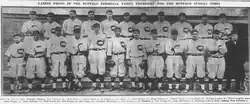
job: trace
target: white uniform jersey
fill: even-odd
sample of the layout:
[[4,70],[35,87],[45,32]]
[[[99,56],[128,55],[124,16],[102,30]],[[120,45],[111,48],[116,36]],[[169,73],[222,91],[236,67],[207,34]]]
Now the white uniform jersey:
[[132,34],[133,27],[134,29],[135,27],[135,23],[131,22],[133,21],[125,22],[127,21],[124,21],[120,22],[118,26],[121,28],[121,31],[124,36],[131,36]]
[[21,32],[25,34],[29,31],[39,30],[37,31],[41,32],[42,28],[42,23],[40,21],[36,20],[29,20],[25,22],[24,22],[23,26],[22,24]]
[[19,42],[21,43],[16,44],[18,43],[14,43],[10,45],[5,53],[5,56],[12,57],[10,56],[15,57],[20,57],[24,56],[25,52],[24,48],[25,49],[23,46],[23,42]]
[[196,24],[195,28],[198,32],[201,38],[202,37],[211,37],[212,35],[213,30],[213,26],[210,24],[206,24],[206,25],[201,23],[197,25]]
[[107,37],[111,37],[115,35],[113,34],[115,34],[113,30],[115,27],[116,26],[118,25],[118,22],[112,19],[113,20],[109,20],[107,19],[103,21],[102,20],[101,25],[103,33],[107,35]]
[[125,53],[126,51],[127,44],[127,40],[123,38],[119,37],[112,37],[108,44],[108,48],[107,55],[109,55],[109,56],[113,54],[114,53]]
[[[176,29],[178,32],[178,37],[181,38],[186,38],[190,37],[190,31],[194,28],[192,28],[191,24],[187,23],[189,22],[185,22],[181,23],[179,20],[178,22],[174,23],[171,28],[172,29]],[[187,32],[188,30],[188,34]]]
[[74,39],[72,47],[70,47],[69,51],[68,49],[69,53],[74,54],[78,53],[79,52],[87,51],[87,49],[88,39],[86,38],[82,38],[82,37],[78,39],[74,38]]
[[92,34],[92,36],[90,37],[88,37],[88,49],[91,49],[89,50],[94,49],[106,49],[107,47],[107,43],[106,36],[104,34],[98,33],[100,34],[95,35],[97,34]]
[[225,33],[230,34],[233,29],[233,28],[232,24],[228,23],[222,23],[221,22],[217,23],[214,27],[214,30],[220,30],[220,31]]
[[50,54],[56,52],[66,52],[67,50],[66,45],[67,47],[67,42],[65,37],[63,36],[54,36],[56,35],[52,36],[49,42],[47,54],[49,58],[50,56]]
[[88,35],[93,34],[94,31],[93,31],[91,27],[92,27],[92,25],[96,23],[101,24],[99,21],[93,20],[87,20],[89,21],[84,21],[81,27],[81,36],[87,36],[85,35],[90,36]]
[[176,39],[178,40],[168,39],[170,40],[166,43],[165,48],[165,52],[168,54],[172,55],[173,54],[177,54],[182,53],[184,48],[185,48],[185,46],[183,42],[185,41],[181,40]]
[[54,22],[51,23],[47,22],[43,24],[43,28],[44,36],[50,38],[52,34],[53,35],[55,34],[51,33],[51,31],[52,29],[57,27],[61,27],[58,23],[54,21]]
[[137,24],[136,24],[135,28],[140,30],[140,37],[143,38],[150,38],[153,36],[150,36],[150,33],[153,28],[154,30],[154,28],[153,24],[147,21],[145,22],[140,22]]
[[145,42],[142,40],[138,40],[132,39],[134,40],[129,41],[127,46],[126,59],[130,59],[130,57],[144,57],[145,60],[147,56],[146,57],[146,53]]
[[170,32],[171,24],[167,21],[164,20],[163,22],[159,21],[155,21],[153,24],[155,29],[156,27],[159,36],[165,36],[169,37],[170,36]]
[[40,40],[36,41],[35,40],[32,44],[32,47],[28,48],[26,52],[31,55],[34,56],[42,56],[46,54],[46,46],[44,41]]
[[73,29],[74,31],[74,26],[78,25],[81,26],[82,25],[82,21],[76,18],[73,20],[69,18],[70,19],[65,20],[63,23],[63,32],[65,33],[72,34],[74,33]]

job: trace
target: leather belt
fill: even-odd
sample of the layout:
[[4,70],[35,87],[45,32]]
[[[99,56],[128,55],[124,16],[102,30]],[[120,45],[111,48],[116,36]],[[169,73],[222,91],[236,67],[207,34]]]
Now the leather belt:
[[159,38],[169,38],[166,36],[156,36]]
[[32,35],[24,35],[27,36],[34,36]]
[[168,54],[168,56],[179,56],[183,54],[180,53],[177,53],[173,54]]
[[212,37],[200,37],[200,39],[212,39]]
[[15,57],[17,56],[11,56],[11,58],[23,58],[25,56],[21,56]]
[[149,38],[139,38],[142,40],[152,40]]
[[44,55],[40,56],[30,56],[30,58],[44,58]]
[[74,54],[70,54],[73,56],[79,56],[84,55],[84,52],[78,52]]
[[111,54],[116,55],[126,54],[124,53],[126,52],[114,52]]
[[98,51],[105,50],[105,48],[93,48],[89,50]]
[[205,54],[201,53],[188,53],[188,55],[195,56],[203,56]]
[[213,58],[223,58],[223,56],[210,56]]
[[141,56],[129,56],[132,58],[139,58],[143,57],[143,55]]
[[52,54],[66,54],[66,52],[52,52]]
[[120,37],[125,38],[132,38],[134,36],[123,36],[123,35]]

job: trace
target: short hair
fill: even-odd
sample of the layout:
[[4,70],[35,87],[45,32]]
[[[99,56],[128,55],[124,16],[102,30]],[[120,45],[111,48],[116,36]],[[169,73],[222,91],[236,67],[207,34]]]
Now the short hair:
[[94,28],[100,27],[100,24],[98,23],[93,24],[91,27]]
[[225,17],[226,17],[226,14],[224,13],[220,13],[219,16],[220,18]]
[[140,16],[142,17],[143,16],[147,16],[147,14],[145,13],[141,13]]
[[40,31],[36,30],[31,33],[33,34],[40,34]]
[[157,30],[156,29],[152,29],[150,32],[153,34],[157,34]]
[[110,9],[106,11],[106,15],[108,12],[112,13],[114,12]]
[[124,15],[125,16],[130,16],[129,12],[125,12]]
[[54,13],[53,12],[49,12],[48,14],[47,12],[47,17],[53,17],[54,15]]
[[201,18],[204,17],[208,17],[208,15],[207,14],[203,14],[199,17]]
[[178,35],[178,31],[176,29],[172,29],[174,30],[171,30],[172,35]]
[[214,30],[213,34],[217,34],[221,33],[221,31],[216,29],[217,30]]
[[69,11],[72,12],[76,14],[76,10],[72,9]]
[[133,29],[132,33],[133,32],[137,32],[140,33],[140,30],[138,29]]
[[74,32],[76,33],[80,33],[81,27],[80,25],[75,25],[74,28]]
[[115,29],[113,30],[119,29],[121,32],[121,28],[119,26],[115,26]]
[[191,31],[192,34],[196,32],[198,33],[198,30],[194,29]]
[[21,37],[21,34],[15,34],[14,33],[13,38],[17,36]]
[[158,16],[164,16],[165,15],[163,11],[159,11],[161,12],[158,12]]
[[90,10],[89,9],[88,14],[91,13],[96,13],[92,10]]
[[32,15],[36,15],[37,14],[36,11],[30,11],[29,14]]
[[186,13],[182,12],[178,14],[180,15],[178,16],[185,16],[186,18]]

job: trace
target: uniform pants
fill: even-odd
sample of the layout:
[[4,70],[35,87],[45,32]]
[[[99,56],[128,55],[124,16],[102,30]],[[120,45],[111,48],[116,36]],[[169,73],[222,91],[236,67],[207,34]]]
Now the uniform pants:
[[224,57],[222,58],[217,58],[209,57],[208,60],[207,68],[208,72],[208,77],[212,79],[214,79],[216,77],[220,79],[222,79],[224,77],[225,67],[225,61]]
[[75,77],[76,78],[80,78],[84,77],[86,68],[86,57],[83,55],[75,55],[77,56],[73,56],[71,57],[72,63],[72,70]]
[[180,56],[168,56],[165,62],[167,66],[167,76],[168,78],[172,78],[174,74],[175,76],[175,77],[179,79],[180,77],[181,79],[181,74],[182,68],[181,70],[181,65],[183,65],[182,57]]
[[150,55],[149,57],[148,55],[148,63],[149,67],[148,68],[147,74],[149,78],[155,78],[153,77],[159,78],[163,77],[164,62],[163,58],[161,57],[163,56],[154,56]]
[[106,61],[105,63],[106,59],[106,51],[104,50],[97,51],[91,50],[90,49],[88,58],[90,66],[90,72],[93,74],[105,75],[104,74],[106,70],[105,71],[106,65]]
[[190,79],[191,78],[194,76],[195,72],[197,72],[197,77],[202,78],[205,76],[205,65],[204,56],[189,56],[187,57],[186,66],[186,73],[187,71],[186,76],[186,78]]
[[129,74],[130,78],[136,78],[134,77],[144,78],[144,70],[139,67],[139,64],[142,63],[143,59],[143,57],[130,57],[131,63],[132,63],[132,67],[129,67]]
[[53,54],[51,55],[52,61],[52,69],[51,76],[54,77],[60,77],[58,76],[65,77],[67,74],[67,68],[65,64],[66,56],[66,54]]
[[29,79],[35,78],[35,74],[36,74],[38,78],[45,78],[46,74],[45,75],[46,68],[45,63],[45,59],[43,58],[28,58],[26,72],[26,77]]
[[114,55],[112,56],[112,60],[115,61],[116,65],[115,66],[110,68],[111,69],[110,73],[111,77],[118,77],[116,76],[120,77],[124,77],[126,72],[126,70],[124,62],[125,58],[124,54],[119,54],[121,55]]
[[9,77],[15,78],[16,77],[24,76],[25,74],[25,69],[24,71],[25,68],[23,66],[23,58],[11,58],[9,63],[10,63],[9,73]]

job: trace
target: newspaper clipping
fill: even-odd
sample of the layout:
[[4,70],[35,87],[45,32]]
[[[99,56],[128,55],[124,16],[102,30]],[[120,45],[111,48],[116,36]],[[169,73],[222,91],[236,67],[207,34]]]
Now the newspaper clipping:
[[202,104],[220,104],[224,103],[231,104],[250,104],[249,83],[249,43],[248,39],[249,29],[250,0],[192,0],[155,0],[61,0],[1,0],[1,75],[0,102],[4,104],[33,104],[37,103],[46,104],[138,104],[187,104],[191,103]]

